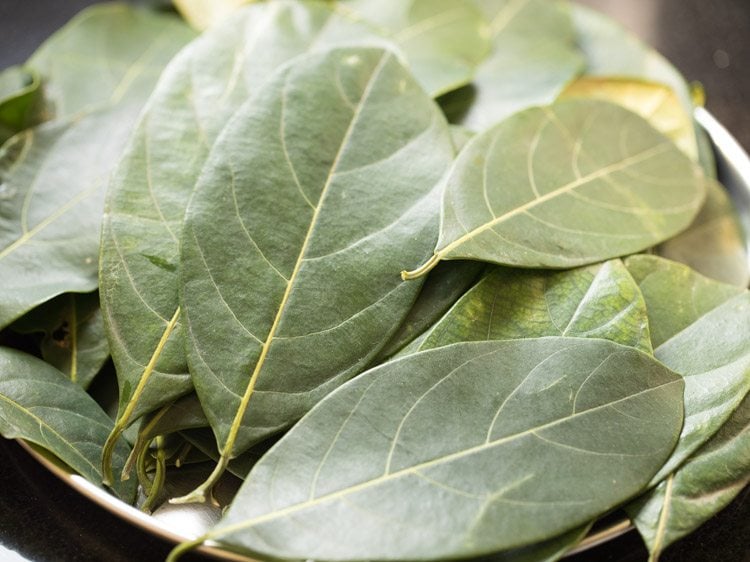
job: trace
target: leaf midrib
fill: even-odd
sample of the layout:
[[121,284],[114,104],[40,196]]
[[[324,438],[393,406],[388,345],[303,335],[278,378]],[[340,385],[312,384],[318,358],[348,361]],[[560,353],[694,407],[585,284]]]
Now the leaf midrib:
[[639,153],[614,163],[573,181],[513,209],[493,219],[470,231],[436,252],[437,256],[444,256],[467,241],[518,215],[522,214],[540,205],[596,180],[602,178],[663,153],[673,146],[671,142],[663,142]]
[[489,442],[484,442],[479,445],[402,469],[396,472],[386,474],[368,481],[342,489],[314,499],[306,501],[232,525],[208,533],[202,538],[206,540],[216,538],[280,518],[293,513],[364,490],[371,488],[379,484],[411,474],[415,474],[424,469],[454,461],[513,441],[576,419],[626,402],[675,384],[682,384],[682,379],[675,379],[657,386],[651,387],[617,400],[579,412],[533,428]]
[[258,379],[262,370],[272,343],[276,335],[297,277],[302,265],[318,221],[319,216],[339,164],[358,122],[365,105],[368,101],[376,81],[386,64],[393,55],[386,50],[375,68],[363,92],[328,174],[316,206],[301,248],[296,260],[294,268],[290,276],[273,322],[266,339],[262,346],[260,354],[238,408],[222,451],[222,455],[230,457],[240,428]]

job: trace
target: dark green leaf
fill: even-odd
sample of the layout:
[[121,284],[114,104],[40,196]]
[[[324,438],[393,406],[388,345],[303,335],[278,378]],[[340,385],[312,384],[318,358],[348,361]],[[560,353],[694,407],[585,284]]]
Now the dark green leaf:
[[706,180],[701,171],[671,142],[640,117],[614,104],[592,100],[570,100],[524,111],[471,140],[459,156],[446,180],[440,238],[433,258],[414,272],[404,272],[404,279],[418,277],[431,269],[441,259],[474,259],[524,267],[569,268],[640,251],[669,238],[688,227],[704,202]]
[[[0,347],[0,433],[6,438],[21,438],[39,445],[48,450],[92,483],[100,485],[102,477],[99,467],[102,446],[114,423],[81,387],[73,383],[53,367],[36,358],[15,350]],[[114,488],[117,495],[126,501],[132,501],[135,490],[134,483],[118,483]],[[122,442],[115,451],[115,463],[122,467],[128,454],[128,447]]]
[[682,421],[682,380],[646,354],[603,340],[545,338],[534,340],[464,343],[417,354],[367,372],[324,399],[256,465],[221,524],[203,538],[274,558],[340,560],[404,560],[457,558],[480,555],[539,542],[579,526],[638,492],[664,461],[676,441]]
[[655,561],[663,549],[696,529],[728,505],[750,482],[750,396],[749,394],[716,435],[692,455],[683,466],[635,504],[631,505],[629,510]]
[[436,186],[454,157],[448,127],[438,108],[389,51],[357,47],[308,56],[284,68],[238,111],[214,148],[189,207],[181,241],[181,299],[189,334],[188,353],[193,381],[226,460],[260,440],[290,425],[326,394],[363,369],[404,318],[420,290],[398,279],[398,262],[418,263],[429,251],[438,218]]
[[99,372],[109,357],[109,350],[104,332],[104,328],[97,293],[88,294],[70,294],[62,295],[38,307],[14,323],[12,329],[22,333],[42,333],[41,352],[45,361],[51,364],[85,389]]
[[[29,62],[49,84],[49,93],[63,119],[47,123],[16,136],[0,157],[0,276],[5,284],[0,300],[0,327],[5,326],[34,307],[64,292],[90,292],[97,288],[97,259],[104,188],[140,110],[165,63],[191,35],[175,17],[162,16],[116,4],[110,4],[89,10],[55,35]],[[108,59],[101,58],[102,52],[107,53]]]
[[41,82],[38,73],[14,65],[0,72],[0,146],[16,133],[40,123],[45,118]]
[[645,302],[637,286],[619,259],[607,263],[570,271],[552,272],[496,268],[465,295],[434,327],[421,345],[420,351],[459,342],[532,338],[547,336],[585,337],[606,339],[652,353]]

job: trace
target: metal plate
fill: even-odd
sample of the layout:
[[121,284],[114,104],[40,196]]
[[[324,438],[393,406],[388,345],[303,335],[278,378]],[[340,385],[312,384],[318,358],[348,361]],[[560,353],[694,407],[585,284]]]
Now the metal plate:
[[[39,447],[20,441],[22,446],[43,465],[78,492],[124,520],[146,531],[175,544],[196,538],[205,532],[220,516],[220,509],[197,504],[173,506],[157,509],[154,515],[150,516],[112,496],[76,474],[54,457]],[[695,113],[696,120],[708,134],[713,144],[720,179],[729,192],[735,204],[744,229],[749,263],[750,259],[750,158],[732,135],[708,112],[702,108],[698,108]],[[606,525],[595,528],[568,556],[580,553],[612,540],[632,530],[632,524],[624,517],[613,516]],[[196,550],[219,560],[238,562],[257,562],[250,558],[204,544]]]

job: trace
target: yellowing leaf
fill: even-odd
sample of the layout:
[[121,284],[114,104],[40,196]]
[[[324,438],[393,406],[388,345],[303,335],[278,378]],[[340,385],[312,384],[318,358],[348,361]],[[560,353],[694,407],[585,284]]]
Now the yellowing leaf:
[[253,0],[174,0],[175,6],[191,26],[199,30],[204,30],[230,15],[235,9]]
[[567,87],[561,95],[561,99],[576,98],[582,97],[605,100],[622,106],[640,115],[650,122],[655,128],[673,140],[693,160],[698,161],[698,150],[692,117],[686,113],[677,95],[667,86],[656,83],[630,79],[595,77],[586,76],[578,79]]

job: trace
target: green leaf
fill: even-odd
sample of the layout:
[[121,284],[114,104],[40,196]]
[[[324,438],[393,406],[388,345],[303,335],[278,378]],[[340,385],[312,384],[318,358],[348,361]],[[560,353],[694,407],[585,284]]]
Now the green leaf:
[[272,558],[340,560],[426,560],[476,556],[536,543],[577,527],[638,493],[672,450],[682,422],[682,379],[645,354],[607,341],[566,338],[546,338],[510,341],[464,343],[421,353],[385,365],[357,378],[323,400],[256,465],[221,523],[203,538]]
[[11,328],[21,333],[43,333],[40,345],[42,356],[46,361],[69,377],[71,381],[87,388],[109,358],[109,350],[104,332],[104,328],[97,293],[88,294],[70,294],[62,295],[38,307],[14,323]]
[[472,80],[476,68],[490,51],[489,33],[486,22],[472,0],[349,0],[336,4],[336,10],[356,20],[369,22],[379,34],[394,42],[403,53],[417,80],[428,93],[435,97],[466,85]]
[[385,347],[378,354],[372,364],[376,365],[393,356],[412,342],[421,336],[439,320],[477,280],[484,267],[482,263],[467,261],[465,262],[445,262],[436,267],[427,278],[417,299],[404,321]]
[[438,261],[448,259],[474,259],[522,267],[570,268],[640,251],[669,238],[688,227],[704,202],[706,180],[701,171],[673,144],[640,117],[614,104],[592,100],[569,100],[519,113],[474,139],[463,149],[446,180],[440,238],[432,259],[417,270],[403,273],[405,279],[415,278],[430,270]]
[[[0,434],[8,439],[20,438],[36,444],[48,450],[93,484],[100,485],[102,479],[99,464],[102,446],[113,424],[111,420],[91,397],[79,386],[73,383],[53,367],[36,358],[12,349],[0,348]],[[114,488],[115,493],[122,499],[129,502],[133,500],[135,484],[118,483]],[[122,466],[128,454],[128,447],[123,442],[115,452],[116,465]]]
[[618,104],[643,117],[656,129],[671,139],[689,156],[696,162],[699,158],[699,151],[693,118],[691,113],[686,112],[676,94],[668,87],[662,84],[638,80],[618,78],[582,77],[569,85],[561,95],[561,99],[568,99],[578,97],[598,99]]
[[655,485],[676,469],[697,449],[719,430],[750,390],[750,292],[705,278],[682,265],[653,256],[636,256],[626,259],[626,265],[639,285],[646,302],[656,358],[685,378],[685,421],[680,440],[672,456],[651,483]]
[[44,108],[40,77],[36,72],[17,66],[12,66],[0,72],[0,146],[15,134],[39,123],[46,117]]
[[571,1],[572,18],[578,39],[578,44],[586,59],[586,74],[591,76],[633,78],[642,79],[663,84],[671,88],[679,98],[686,112],[692,115],[693,103],[690,88],[682,75],[667,59],[612,19],[585,6]]
[[697,273],[684,265],[655,256],[640,255],[627,258],[625,264],[629,272],[638,284],[646,304],[649,321],[652,344],[657,348],[719,306],[734,297],[744,293],[743,289],[711,280]]
[[586,337],[606,339],[652,353],[645,302],[636,284],[619,259],[602,264],[564,272],[555,272],[496,268],[461,298],[451,310],[435,326],[421,345],[420,351],[459,342],[532,338],[551,336]]
[[750,283],[750,271],[744,233],[734,205],[725,188],[716,182],[710,181],[707,185],[707,199],[697,218],[686,231],[660,245],[656,251],[660,256],[686,264],[707,277],[744,288]]
[[530,106],[552,103],[565,86],[583,70],[583,60],[575,45],[574,32],[567,3],[542,0],[474,0],[490,23],[490,33],[492,40],[492,53],[478,68],[471,86],[448,95],[441,99],[441,104],[452,122],[460,123],[474,130],[484,130],[515,113]]
[[100,283],[103,309],[121,394],[117,432],[143,415],[168,403],[191,390],[178,299],[178,239],[187,205],[216,138],[235,112],[278,67],[308,50],[325,49],[339,42],[349,42],[362,36],[362,28],[332,13],[327,3],[277,2],[250,6],[237,12],[229,21],[209,31],[185,48],[168,66],[142,116],[110,186],[102,234]]
[[[97,8],[78,18],[51,39],[32,60],[31,68],[37,68],[50,86],[50,95],[57,105],[57,115],[76,110],[75,115],[49,122],[20,134],[7,143],[0,156],[0,276],[5,284],[0,300],[0,327],[5,326],[39,304],[65,292],[90,292],[97,288],[97,258],[104,191],[109,175],[127,140],[138,114],[163,66],[191,34],[174,18],[112,4]],[[89,43],[94,29],[99,29],[100,43]],[[65,65],[68,60],[80,61],[80,68]],[[106,60],[97,58],[102,50],[112,58]],[[61,72],[60,83],[55,73]]]
[[420,290],[398,279],[398,263],[419,263],[429,252],[438,217],[436,186],[454,157],[449,130],[439,109],[388,50],[355,48],[308,56],[283,69],[237,112],[214,148],[189,207],[181,240],[181,301],[188,328],[188,355],[193,381],[226,461],[262,439],[289,426],[326,394],[364,368],[403,320]]
[[716,435],[693,454],[681,468],[628,509],[638,530],[649,548],[653,560],[657,560],[661,552],[672,543],[692,532],[728,505],[750,482],[750,396],[749,394]]

